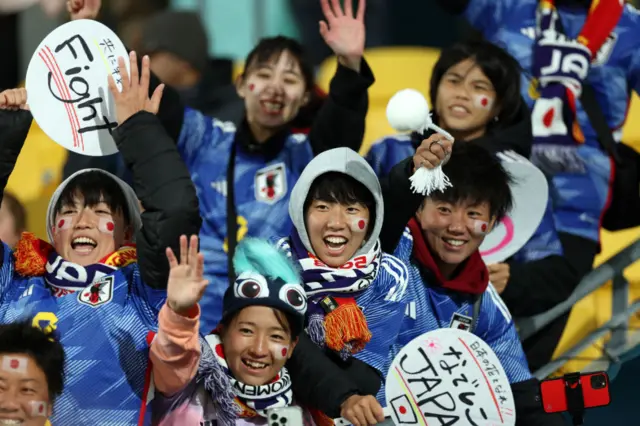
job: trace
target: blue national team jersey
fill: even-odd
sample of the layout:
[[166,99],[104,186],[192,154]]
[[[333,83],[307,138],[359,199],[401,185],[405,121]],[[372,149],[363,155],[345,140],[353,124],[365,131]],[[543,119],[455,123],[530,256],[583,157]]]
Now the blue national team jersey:
[[148,360],[147,333],[157,330],[157,315],[166,298],[166,290],[155,290],[143,284],[136,263],[131,264],[105,277],[85,290],[58,298],[53,296],[43,278],[24,278],[14,275],[13,256],[9,248],[5,245],[3,263],[0,272],[0,322],[5,323],[32,318],[35,325],[55,332],[64,348],[66,356],[64,391],[55,403],[50,424],[67,426],[108,424],[122,426],[149,424],[147,415],[144,422],[139,423],[139,417],[148,389],[145,382]]
[[[407,264],[409,271],[409,280],[404,298],[407,302],[405,315],[401,325],[397,341],[392,347],[389,364],[403,347],[414,339],[431,330],[453,327],[470,322],[473,316],[473,299],[463,294],[452,292],[441,287],[431,286],[424,282],[418,267],[411,263],[412,258],[413,238],[407,227],[394,255]],[[508,310],[493,287],[490,284],[484,294],[475,330],[473,332],[485,341],[497,355],[508,377],[510,383],[515,383],[530,379],[531,375],[523,350],[512,319]],[[378,395],[379,400],[385,407],[384,386]]]
[[408,283],[408,269],[398,258],[383,252],[378,274],[369,288],[356,297],[356,302],[365,315],[368,327],[371,333],[372,337],[363,350],[353,356],[378,370],[385,377],[390,366],[389,355],[391,348],[397,337],[404,314],[406,302],[405,297],[406,288]]
[[[236,134],[235,125],[205,116],[193,109],[186,109],[178,148],[189,170],[198,194],[201,215],[203,220],[200,236],[200,248],[205,258],[205,276],[210,281],[202,301],[201,332],[208,333],[216,327],[221,317],[223,295],[228,285],[226,243],[227,230],[226,221],[227,168],[232,145]],[[247,154],[240,149],[236,150],[236,163],[234,189],[236,211],[238,216],[238,241],[247,236],[266,239],[279,235],[289,235],[292,227],[288,212],[289,194],[304,168],[313,159],[313,152],[306,136],[302,134],[291,134],[287,139],[284,146],[274,159],[266,161],[263,156]]]
[[[598,241],[600,217],[606,204],[611,176],[611,168],[608,156],[601,150],[594,131],[579,100],[577,100],[577,117],[586,139],[584,146],[579,151],[586,168],[585,174],[559,174],[553,177],[551,194],[554,204],[554,218],[559,232],[565,232]],[[598,52],[587,77],[587,82],[594,88],[598,102],[616,140],[620,140],[621,128],[625,120],[632,90],[638,92],[640,88],[640,15],[634,7],[627,4],[620,20],[609,39]],[[529,93],[531,79],[532,49],[535,37],[537,0],[471,0],[465,12],[466,19],[490,41],[503,47],[518,60],[524,71],[522,78],[522,94],[531,108],[534,102]],[[566,35],[575,39],[584,24],[587,10],[567,10],[560,7],[559,12]]]
[[377,176],[382,177],[387,176],[392,168],[397,164],[408,157],[414,155],[416,151],[414,147],[410,136],[403,134],[398,134],[381,138],[372,145],[365,158],[373,169]]
[[542,259],[552,255],[557,255],[562,256],[564,253],[563,248],[555,227],[551,205],[551,201],[549,198],[545,212],[540,224],[532,236],[527,242],[513,257],[517,262],[522,263],[530,262]]

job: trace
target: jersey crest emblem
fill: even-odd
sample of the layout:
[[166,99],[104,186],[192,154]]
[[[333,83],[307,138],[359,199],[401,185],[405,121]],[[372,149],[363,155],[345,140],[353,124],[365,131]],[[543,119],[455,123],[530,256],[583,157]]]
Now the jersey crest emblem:
[[262,202],[269,204],[274,204],[285,196],[287,192],[286,171],[284,163],[280,163],[263,168],[257,171],[254,183],[256,200]]
[[114,281],[114,276],[108,275],[102,279],[88,286],[78,293],[78,302],[93,307],[97,307],[108,303],[113,299]]

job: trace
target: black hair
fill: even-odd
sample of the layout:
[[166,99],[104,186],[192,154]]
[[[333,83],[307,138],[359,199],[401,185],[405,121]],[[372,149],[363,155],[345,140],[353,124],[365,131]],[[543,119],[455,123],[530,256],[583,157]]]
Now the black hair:
[[14,229],[15,233],[19,235],[26,230],[27,216],[26,210],[24,206],[14,195],[7,191],[5,191],[2,198],[2,203],[4,203],[6,207],[14,219]]
[[433,69],[430,84],[430,95],[433,106],[436,102],[438,87],[444,75],[450,68],[467,59],[472,59],[478,66],[491,82],[495,90],[500,111],[498,121],[492,120],[487,125],[488,129],[498,128],[510,125],[518,115],[522,102],[520,91],[521,83],[521,68],[518,62],[508,53],[496,45],[484,40],[472,40],[458,43],[443,50]]
[[491,219],[495,218],[497,222],[501,221],[511,208],[513,203],[512,194],[509,185],[513,182],[513,178],[505,169],[497,158],[487,150],[479,145],[472,143],[454,143],[449,162],[441,168],[453,186],[447,188],[444,192],[436,191],[430,194],[429,199],[450,203],[454,205],[464,202],[475,204],[487,202],[489,206]]
[[246,57],[245,62],[245,69],[243,76],[250,70],[280,57],[285,51],[290,53],[298,63],[305,83],[305,89],[310,92],[314,86],[314,75],[313,68],[310,62],[307,58],[303,47],[300,43],[291,38],[283,36],[275,36],[277,37],[262,38]]
[[24,354],[34,359],[37,365],[43,372],[46,377],[49,397],[52,402],[62,393],[64,385],[64,372],[65,354],[62,345],[51,335],[44,332],[38,328],[33,327],[30,320],[8,324],[0,325],[0,354]]
[[[299,336],[302,331],[301,321],[295,318],[293,314],[274,308],[272,308],[275,317],[281,327],[291,336],[291,340],[295,340]],[[229,327],[231,323],[238,316],[242,309],[241,309],[223,317],[220,322],[224,329]]]
[[305,217],[310,204],[315,200],[338,203],[344,205],[349,205],[359,203],[365,205],[369,212],[369,225],[366,238],[370,236],[376,222],[376,203],[373,195],[369,189],[363,184],[352,177],[343,173],[337,172],[328,172],[319,176],[313,181],[306,198],[303,206],[303,210]]
[[123,214],[126,225],[131,225],[130,220],[130,214],[127,199],[122,189],[115,179],[104,173],[95,170],[79,174],[70,181],[63,190],[55,206],[55,211],[59,213],[64,206],[74,205],[76,196],[81,194],[84,199],[84,205],[90,207],[94,207],[103,201],[110,208],[113,213],[120,212]]

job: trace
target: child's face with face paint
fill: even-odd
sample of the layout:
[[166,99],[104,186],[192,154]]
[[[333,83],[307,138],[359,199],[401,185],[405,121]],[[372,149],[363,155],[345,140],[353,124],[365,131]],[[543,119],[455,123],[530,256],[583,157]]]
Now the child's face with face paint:
[[81,194],[77,194],[72,205],[63,205],[56,215],[53,226],[54,246],[57,252],[65,259],[83,266],[96,263],[131,240],[132,232],[126,225],[121,211],[112,211],[106,203],[102,202],[92,207],[84,205],[84,199]]
[[39,368],[34,359],[25,354],[1,354],[0,359],[0,424],[19,424],[25,426],[44,426],[51,413],[51,405],[45,373]]
[[264,129],[277,130],[294,119],[300,110],[309,100],[309,92],[298,61],[290,52],[285,50],[279,55],[274,56],[270,61],[257,64],[250,64],[245,75],[238,83],[237,92],[245,101],[248,121],[253,128],[258,127]]
[[221,335],[225,358],[234,377],[241,382],[248,385],[264,385],[275,378],[291,355],[298,340],[292,340],[290,328],[286,316],[282,314],[277,318],[273,308],[264,306],[250,306],[241,310],[222,331]]
[[480,247],[486,235],[492,228],[494,221],[490,216],[490,207],[488,202],[477,203],[461,202],[456,205],[446,202],[427,198],[416,214],[426,240],[433,256],[443,276],[450,277],[458,266],[463,262]]
[[491,82],[472,59],[467,59],[448,69],[439,83],[435,105],[436,112],[439,119],[439,125],[454,134],[457,139],[468,140],[481,136],[485,133],[488,123],[498,115],[499,111],[496,100],[496,93]]
[[315,255],[328,266],[336,268],[341,266],[349,261],[363,244],[367,234],[370,214],[368,209],[364,204],[358,203],[347,205],[315,199],[310,204],[306,213],[306,230]]

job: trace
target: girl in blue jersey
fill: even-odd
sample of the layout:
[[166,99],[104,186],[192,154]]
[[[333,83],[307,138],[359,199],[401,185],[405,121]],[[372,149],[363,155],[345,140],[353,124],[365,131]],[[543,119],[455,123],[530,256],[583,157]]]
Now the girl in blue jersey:
[[[319,155],[306,167],[292,192],[289,210],[295,228],[289,237],[278,241],[278,246],[297,261],[300,266],[309,303],[306,332],[317,345],[324,349],[338,365],[355,365],[358,360],[364,362],[367,367],[356,370],[347,367],[344,372],[358,382],[372,376],[373,386],[367,386],[369,396],[379,391],[381,377],[385,376],[389,366],[389,351],[396,338],[405,308],[403,297],[407,278],[406,267],[394,257],[383,252],[383,247],[398,243],[392,228],[399,227],[401,233],[412,212],[403,216],[385,211],[381,184],[371,168],[361,156],[347,148],[336,148]],[[393,178],[385,183],[385,202],[401,198],[388,195],[389,192],[416,199],[409,188],[409,171],[417,164],[433,160],[433,165],[439,164],[445,153],[441,152],[441,159],[434,155],[410,157],[394,168]],[[359,416],[359,424],[375,424],[383,419],[381,408],[372,395],[362,403],[368,405]]]
[[[146,334],[155,329],[158,312],[166,296],[165,285],[169,270],[165,260],[165,247],[178,245],[179,237],[185,232],[197,234],[201,223],[195,189],[173,143],[153,113],[158,109],[161,87],[152,98],[148,98],[149,60],[143,58],[141,74],[133,53],[130,64],[131,77],[121,72],[123,88],[120,92],[112,81],[111,88],[115,103],[118,126],[113,132],[114,139],[127,164],[132,168],[136,191],[118,178],[101,170],[81,170],[62,182],[51,197],[46,217],[48,243],[26,232],[13,250],[0,243],[0,323],[9,323],[27,318],[43,329],[55,331],[67,354],[65,370],[68,385],[56,402],[51,420],[53,424],[76,425],[94,425],[104,422],[104,413],[109,412],[109,421],[121,425],[144,425],[147,391],[148,346]],[[12,111],[8,109],[26,108],[26,90],[16,89],[0,93],[0,189],[4,189],[33,120],[29,111]],[[121,57],[120,70],[127,69]],[[145,210],[140,214],[140,203]]]
[[233,285],[225,290],[223,319],[214,332],[200,339],[198,331],[201,308],[198,303],[208,283],[203,277],[204,256],[197,249],[198,239],[193,236],[187,249],[187,239],[183,236],[179,263],[171,249],[166,250],[171,267],[167,301],[160,311],[158,332],[151,346],[151,355],[156,391],[162,393],[154,399],[154,416],[160,426],[209,424],[218,426],[279,424],[310,425],[315,424],[308,412],[301,410],[298,420],[291,417],[281,423],[271,415],[293,416],[287,408],[296,406],[290,375],[285,366],[295,347],[304,324],[304,316],[307,305],[299,275],[290,260],[267,242],[249,238],[239,245],[234,257],[234,267],[238,275]]

